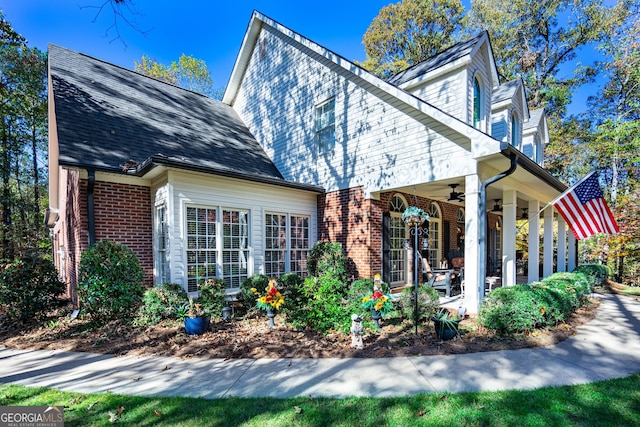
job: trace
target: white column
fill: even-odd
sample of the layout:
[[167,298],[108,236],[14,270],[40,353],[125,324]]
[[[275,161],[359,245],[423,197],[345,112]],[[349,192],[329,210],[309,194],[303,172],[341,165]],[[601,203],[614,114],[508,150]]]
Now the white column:
[[528,224],[528,283],[539,281],[539,260],[540,252],[539,229],[539,215],[540,203],[536,200],[530,200],[528,206],[529,219]]
[[503,286],[512,286],[516,284],[516,229],[517,191],[510,189],[503,190],[503,221],[502,244],[502,280]]
[[478,313],[480,301],[479,294],[480,289],[478,277],[479,273],[478,265],[485,260],[479,261],[479,243],[486,244],[486,230],[479,230],[478,219],[480,215],[479,208],[479,197],[481,182],[478,175],[470,175],[465,178],[465,245],[464,249],[465,267],[465,290],[464,305],[470,313]]
[[568,235],[568,271],[571,272],[576,268],[577,252],[577,241],[573,232],[569,232]]
[[544,230],[543,253],[543,277],[547,277],[553,274],[553,226],[554,210],[553,206],[548,206],[544,212]]
[[557,254],[557,272],[566,272],[566,247],[567,243],[566,228],[566,222],[562,216],[558,216],[558,221],[557,219],[558,227]]

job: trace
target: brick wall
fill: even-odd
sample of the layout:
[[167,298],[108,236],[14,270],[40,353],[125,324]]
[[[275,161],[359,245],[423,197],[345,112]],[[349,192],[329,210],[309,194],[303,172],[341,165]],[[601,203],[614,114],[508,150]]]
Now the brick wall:
[[[348,276],[353,279],[370,277],[382,271],[382,217],[384,212],[388,212],[392,197],[397,194],[402,194],[411,205],[415,204],[427,212],[433,200],[408,194],[389,192],[381,194],[380,200],[364,199],[364,192],[362,186],[331,192],[318,196],[318,214],[319,222],[318,237],[320,241],[332,241],[341,243],[348,259]],[[450,248],[443,248],[442,256],[450,249],[457,249],[458,229],[457,218],[458,206],[435,201],[439,204],[443,216],[442,221],[450,221]]]
[[[131,249],[137,256],[145,273],[145,284],[153,285],[153,258],[152,235],[152,215],[150,187],[102,182],[96,182],[94,188],[94,198],[96,242],[102,240],[108,240],[120,243]],[[83,181],[83,186],[86,192],[86,181]]]

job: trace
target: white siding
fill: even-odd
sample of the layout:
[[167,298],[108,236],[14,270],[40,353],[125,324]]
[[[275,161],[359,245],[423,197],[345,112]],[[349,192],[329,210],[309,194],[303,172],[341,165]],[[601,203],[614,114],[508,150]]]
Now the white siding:
[[[301,45],[291,46],[290,40],[266,25],[259,38],[236,98],[234,107],[286,179],[324,186],[327,191],[361,185],[369,192],[461,175],[475,167],[470,154],[470,142],[444,125],[433,120],[366,82],[347,72]],[[316,154],[314,134],[314,106],[331,97],[336,97],[336,148],[332,154],[320,156]]]
[[411,89],[409,92],[421,99],[464,122],[468,122],[466,103],[466,74],[463,69],[457,69],[450,72]]
[[169,175],[169,185],[172,196],[171,206],[169,210],[171,243],[171,267],[172,281],[186,286],[186,245],[185,215],[187,206],[235,208],[248,210],[250,219],[249,240],[250,257],[248,261],[248,275],[264,272],[264,212],[288,213],[309,216],[310,247],[317,241],[317,194],[305,191],[209,175],[171,171]]
[[492,89],[494,84],[491,80],[491,75],[489,72],[483,50],[481,50],[473,57],[467,73],[467,88],[466,97],[467,101],[465,106],[467,113],[467,123],[473,127],[473,91],[474,79],[477,75],[481,84],[484,95],[483,112],[483,124],[480,130],[485,133],[489,134],[489,123],[491,116],[491,105]]
[[495,138],[502,141],[507,141],[508,135],[508,109],[502,109],[493,112],[492,115],[491,131],[491,135]]

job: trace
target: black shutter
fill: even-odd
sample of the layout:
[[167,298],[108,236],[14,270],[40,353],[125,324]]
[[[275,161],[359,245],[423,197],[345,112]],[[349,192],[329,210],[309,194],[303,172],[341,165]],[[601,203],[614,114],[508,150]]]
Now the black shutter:
[[391,248],[390,239],[391,235],[390,230],[390,213],[384,211],[382,221],[382,281],[390,285],[391,277],[390,273],[391,269],[390,261],[391,257],[390,256]]
[[450,242],[450,222],[448,221],[444,221],[443,224],[443,256],[446,257],[449,263],[451,262],[450,247],[451,249]]

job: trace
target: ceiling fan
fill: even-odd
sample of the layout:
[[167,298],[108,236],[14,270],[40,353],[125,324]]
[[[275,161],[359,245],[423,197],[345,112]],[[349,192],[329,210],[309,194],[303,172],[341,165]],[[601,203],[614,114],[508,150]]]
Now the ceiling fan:
[[449,184],[452,190],[447,201],[452,202],[460,202],[464,201],[464,192],[459,192],[455,191],[456,187],[460,184]]
[[500,200],[500,199],[494,199],[495,204],[494,205],[490,212],[492,212],[497,213],[502,212],[502,206],[499,204]]

